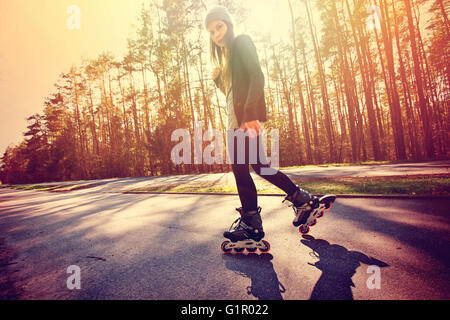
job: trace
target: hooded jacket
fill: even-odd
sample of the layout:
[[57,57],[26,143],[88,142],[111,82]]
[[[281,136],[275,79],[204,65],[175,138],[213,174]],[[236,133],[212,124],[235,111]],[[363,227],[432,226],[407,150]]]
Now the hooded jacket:
[[[233,104],[235,113],[239,127],[245,122],[257,120],[263,122],[267,121],[266,114],[266,108],[264,92],[264,75],[263,75],[254,43],[248,35],[239,35],[233,39],[230,48],[231,53],[230,60],[232,79],[231,83],[233,96]],[[220,88],[220,76],[215,79],[216,86]]]

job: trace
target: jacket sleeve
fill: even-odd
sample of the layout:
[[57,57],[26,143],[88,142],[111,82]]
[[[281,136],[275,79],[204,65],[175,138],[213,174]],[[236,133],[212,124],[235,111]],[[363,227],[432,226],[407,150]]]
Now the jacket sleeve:
[[249,87],[247,97],[243,109],[243,122],[253,121],[258,119],[258,106],[264,98],[264,76],[258,58],[255,45],[249,36],[245,35],[242,35],[237,38],[235,43],[236,47],[235,49],[237,54],[239,55],[244,67],[249,75]]

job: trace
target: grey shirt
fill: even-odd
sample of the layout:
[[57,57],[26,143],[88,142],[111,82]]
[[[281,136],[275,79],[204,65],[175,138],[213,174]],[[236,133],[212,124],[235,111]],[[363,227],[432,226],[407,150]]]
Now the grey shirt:
[[234,109],[233,100],[233,93],[230,86],[230,88],[228,91],[226,100],[227,104],[227,119],[228,117],[227,129],[232,129],[239,128],[237,120]]

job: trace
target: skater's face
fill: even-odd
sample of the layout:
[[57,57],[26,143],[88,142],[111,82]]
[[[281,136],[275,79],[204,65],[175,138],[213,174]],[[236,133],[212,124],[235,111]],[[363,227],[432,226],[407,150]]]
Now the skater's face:
[[227,25],[224,21],[220,20],[215,20],[211,22],[210,22],[207,28],[208,31],[210,35],[211,40],[218,46],[220,47],[224,47],[226,45],[225,38],[228,29]]

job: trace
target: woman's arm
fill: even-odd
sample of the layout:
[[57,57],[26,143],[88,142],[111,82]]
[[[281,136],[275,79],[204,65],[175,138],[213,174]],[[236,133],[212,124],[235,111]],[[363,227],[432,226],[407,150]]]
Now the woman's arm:
[[244,67],[247,71],[249,75],[249,87],[246,101],[244,105],[243,122],[250,122],[258,119],[257,109],[258,105],[264,97],[264,77],[258,58],[255,45],[249,36],[245,35],[241,35],[235,39],[235,46],[236,54],[239,55]]

